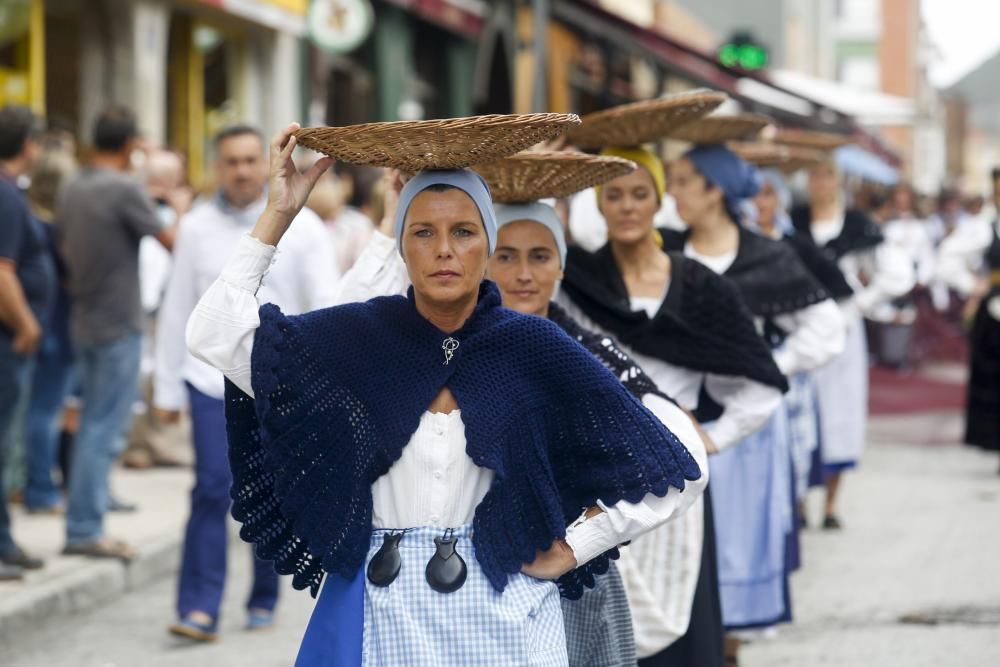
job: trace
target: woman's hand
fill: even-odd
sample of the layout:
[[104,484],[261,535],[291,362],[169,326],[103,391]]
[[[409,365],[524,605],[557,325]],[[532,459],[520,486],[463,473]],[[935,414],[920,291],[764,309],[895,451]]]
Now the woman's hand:
[[535,578],[545,580],[555,580],[577,567],[577,562],[572,550],[564,540],[558,538],[547,551],[540,551],[536,553],[536,558],[533,562],[522,567],[522,573]]
[[270,169],[268,185],[268,201],[267,208],[255,227],[252,236],[269,245],[276,245],[295,217],[302,209],[315,185],[324,172],[333,164],[334,160],[328,157],[319,158],[306,172],[300,172],[293,161],[292,156],[297,143],[294,133],[301,127],[298,123],[292,123],[273,137],[270,146]]
[[395,238],[395,217],[398,207],[401,189],[406,182],[403,173],[396,169],[385,169],[383,176],[383,195],[384,199],[383,216],[378,228],[381,233],[391,238]]

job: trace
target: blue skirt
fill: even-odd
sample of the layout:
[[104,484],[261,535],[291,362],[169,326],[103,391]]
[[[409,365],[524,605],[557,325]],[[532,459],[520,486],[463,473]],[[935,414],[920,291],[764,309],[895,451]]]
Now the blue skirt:
[[[446,595],[432,590],[425,579],[425,567],[435,552],[434,538],[444,534],[441,528],[424,527],[407,530],[399,545],[402,566],[396,580],[387,587],[372,586],[362,570],[351,582],[336,576],[328,576],[301,645],[296,667],[354,667],[358,665],[418,667],[520,665],[543,667],[564,667],[568,662],[559,593],[555,582],[538,580],[521,574],[511,576],[503,593],[496,592],[485,577],[475,557],[470,525],[456,530],[457,550],[469,567],[466,582],[459,590]],[[384,529],[373,532],[366,564],[383,544]]]
[[715,505],[715,525],[718,554],[720,593],[723,622],[727,629],[764,627],[791,619],[788,598],[788,539],[792,529],[792,506],[793,478],[786,411],[782,405],[761,430],[720,454],[710,458],[710,474],[712,494]]

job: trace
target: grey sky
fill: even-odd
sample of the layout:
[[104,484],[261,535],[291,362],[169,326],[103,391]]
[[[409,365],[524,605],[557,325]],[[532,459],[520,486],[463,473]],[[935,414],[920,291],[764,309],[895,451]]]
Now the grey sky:
[[939,60],[931,68],[931,77],[935,84],[941,86],[949,85],[987,58],[1000,50],[1000,0],[921,0],[924,18],[932,41],[939,51]]

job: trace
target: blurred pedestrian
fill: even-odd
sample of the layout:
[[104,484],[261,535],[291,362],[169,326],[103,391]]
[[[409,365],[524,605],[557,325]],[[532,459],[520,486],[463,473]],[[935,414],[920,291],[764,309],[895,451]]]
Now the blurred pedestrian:
[[[226,578],[229,493],[232,480],[228,457],[223,374],[190,355],[185,346],[185,326],[199,299],[221,272],[227,258],[247,235],[266,207],[267,158],[261,134],[254,127],[236,126],[221,131],[215,138],[215,175],[221,189],[212,197],[204,199],[182,220],[173,259],[173,267],[159,316],[156,337],[156,365],[154,399],[158,422],[175,423],[185,402],[190,408],[195,455],[195,485],[191,493],[191,512],[186,528],[177,602],[178,622],[169,628],[172,634],[202,641],[216,639],[219,613]],[[298,314],[332,305],[339,276],[334,253],[321,220],[311,210],[303,209],[282,241],[279,254],[257,296],[278,305],[288,314]],[[278,577],[271,562],[254,557],[254,581],[248,604],[247,630],[257,630],[271,625],[278,594]]]
[[832,157],[809,169],[809,205],[794,209],[791,215],[796,234],[819,247],[836,260],[844,278],[854,291],[853,297],[839,302],[849,329],[845,350],[826,366],[815,371],[821,430],[820,446],[821,464],[815,467],[822,474],[827,493],[823,528],[835,530],[841,527],[836,507],[842,472],[856,466],[863,451],[866,439],[868,380],[868,355],[863,316],[879,304],[908,293],[914,285],[912,265],[904,253],[891,244],[886,243],[879,227],[863,212],[845,207],[840,173]]
[[120,452],[137,392],[143,323],[138,276],[139,241],[143,236],[154,236],[168,248],[172,246],[174,229],[163,225],[142,185],[128,173],[139,134],[134,114],[126,108],[113,107],[103,111],[95,121],[93,139],[95,153],[91,162],[65,187],[56,224],[60,246],[68,266],[72,303],[71,330],[78,354],[83,403],[80,428],[75,442],[71,468],[67,512],[65,553],[101,558],[131,559],[136,553],[127,543],[105,536],[103,518],[109,508],[108,475],[112,463]]
[[[941,244],[937,276],[943,282],[963,296],[969,297],[969,312],[974,313],[972,328],[969,336],[971,351],[966,410],[965,442],[987,451],[1000,452],[1000,215],[988,224],[971,224],[953,234]],[[993,202],[996,211],[1000,211],[1000,167],[992,170]]]
[[57,250],[54,225],[59,191],[77,170],[76,159],[60,144],[46,143],[45,151],[32,174],[28,197],[35,215],[44,223],[48,251],[56,268],[57,280],[54,298],[35,365],[25,424],[27,475],[24,497],[28,513],[61,514],[64,510],[62,494],[53,476],[54,469],[58,466],[61,427],[65,404],[76,379],[73,347],[69,331],[70,301],[66,286],[67,278],[65,265]]
[[307,205],[318,213],[325,223],[336,253],[339,272],[346,273],[357,260],[372,238],[375,218],[374,191],[382,176],[381,170],[365,166],[338,164],[335,168],[335,174],[325,174],[311,194]]
[[6,106],[0,109],[0,579],[19,579],[23,570],[43,567],[43,562],[27,553],[13,540],[7,506],[7,493],[3,481],[16,411],[30,383],[31,365],[42,339],[45,320],[51,307],[55,282],[55,269],[47,248],[45,232],[30,210],[27,202],[16,181],[29,172],[41,152],[38,139],[42,129],[41,120],[25,107]]
[[[156,419],[152,405],[156,323],[171,271],[171,253],[153,237],[147,236],[141,240],[139,250],[139,275],[144,324],[141,382],[142,402],[137,410],[122,461],[127,468],[146,469],[154,466],[171,467],[190,464],[190,429],[185,420],[167,424]],[[158,216],[164,225],[173,226],[190,210],[193,198],[193,192],[188,182],[186,166],[183,157],[171,150],[152,149],[147,156],[143,170],[147,192],[152,199]]]

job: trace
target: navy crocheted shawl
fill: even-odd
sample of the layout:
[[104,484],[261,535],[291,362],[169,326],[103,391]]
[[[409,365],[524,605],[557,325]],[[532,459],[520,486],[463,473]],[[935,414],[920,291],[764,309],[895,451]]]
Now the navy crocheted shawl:
[[[372,526],[371,486],[400,456],[430,403],[447,386],[461,408],[469,455],[476,464],[495,471],[495,481],[474,514],[475,554],[494,589],[503,591],[508,577],[566,533],[566,525],[595,503],[637,502],[648,493],[660,496],[702,475],[697,464],[681,443],[597,359],[550,321],[501,308],[496,286],[484,280],[475,311],[462,328],[448,336],[418,314],[411,297],[382,297],[287,318],[273,305],[262,306],[252,354],[253,400],[227,381],[226,412],[233,479],[233,516],[242,523],[241,538],[255,544],[259,557],[274,561],[277,572],[293,575],[293,586],[316,594],[325,571],[352,579],[364,563]],[[562,595],[575,599],[607,569],[612,550],[559,580]]]

